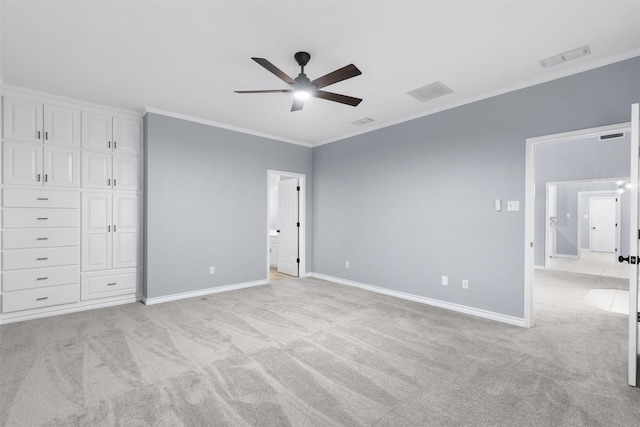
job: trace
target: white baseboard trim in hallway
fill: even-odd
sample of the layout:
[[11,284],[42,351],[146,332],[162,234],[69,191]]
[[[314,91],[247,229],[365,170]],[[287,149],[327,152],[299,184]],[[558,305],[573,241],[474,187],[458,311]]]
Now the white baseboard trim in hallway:
[[374,292],[386,295],[416,302],[438,307],[483,318],[521,327],[525,327],[524,319],[462,305],[397,291],[379,287],[318,273],[309,273],[307,277],[312,277],[343,285],[355,287]]
[[241,289],[269,284],[269,279],[265,280],[261,280],[236,284],[228,285],[181,293],[158,297],[148,298],[143,296],[142,300],[145,305],[150,305],[183,299],[213,294],[217,293],[237,290]]

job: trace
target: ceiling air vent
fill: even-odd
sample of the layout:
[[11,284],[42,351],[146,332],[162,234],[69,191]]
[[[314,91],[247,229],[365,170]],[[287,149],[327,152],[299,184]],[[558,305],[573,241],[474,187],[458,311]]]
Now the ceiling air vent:
[[374,119],[367,117],[363,118],[363,119],[352,122],[350,123],[357,126],[360,126],[374,121]]
[[438,81],[422,87],[413,90],[406,93],[421,102],[426,102],[433,99],[446,95],[453,93],[453,90],[448,87],[441,82]]
[[576,59],[580,57],[585,56],[591,53],[590,49],[588,45],[583,46],[551,57],[538,61],[543,68],[547,68],[551,66],[557,65],[564,62]]
[[612,133],[614,134],[600,135],[598,140],[603,141],[614,139],[624,138],[625,134],[626,133]]

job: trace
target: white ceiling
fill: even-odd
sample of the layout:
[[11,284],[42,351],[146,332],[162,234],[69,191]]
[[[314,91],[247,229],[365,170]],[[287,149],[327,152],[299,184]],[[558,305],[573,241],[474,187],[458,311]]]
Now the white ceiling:
[[[312,146],[318,145],[500,93],[640,55],[640,1],[287,1],[192,1],[82,1],[1,1],[1,83],[93,102],[141,111],[144,107],[195,117],[227,127]],[[365,99],[357,108],[318,99],[309,100],[302,111],[290,113],[291,94],[235,95],[234,90],[273,89],[287,88],[286,84],[249,59],[253,56],[265,58],[294,78],[299,70],[292,54],[303,49],[313,56],[305,71],[311,80],[353,62],[364,74],[328,87],[326,90]],[[422,104],[405,93],[439,80],[456,92]],[[588,56],[543,70],[537,61],[587,44],[592,48]],[[370,116],[376,121],[357,128],[351,122]]]

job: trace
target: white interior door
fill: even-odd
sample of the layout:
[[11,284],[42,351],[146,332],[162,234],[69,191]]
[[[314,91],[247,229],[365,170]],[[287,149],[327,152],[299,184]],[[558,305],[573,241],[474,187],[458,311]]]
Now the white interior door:
[[[633,104],[632,107],[630,156],[631,160],[630,177],[631,188],[630,195],[630,252],[629,256],[638,259],[638,251],[640,223],[638,199],[640,140],[640,104]],[[632,262],[629,277],[629,308],[629,357],[628,380],[630,386],[637,386],[638,362],[639,355],[638,348],[638,314],[639,310],[638,297],[638,262]]]
[[298,196],[299,192],[298,182],[298,178],[291,178],[282,180],[278,182],[278,228],[280,231],[278,238],[278,272],[297,277],[299,273],[298,265],[299,211]]
[[613,197],[595,197],[590,199],[590,211],[589,215],[590,221],[590,242],[592,251],[601,252],[614,253],[616,241],[616,199]]
[[547,255],[545,261],[545,267],[548,268],[549,258],[556,256],[556,241],[557,219],[557,186],[553,185],[549,185],[547,193]]

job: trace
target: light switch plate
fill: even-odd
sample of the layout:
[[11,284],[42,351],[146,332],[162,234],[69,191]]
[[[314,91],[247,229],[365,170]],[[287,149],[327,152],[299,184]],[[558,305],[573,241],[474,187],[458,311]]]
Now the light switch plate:
[[519,211],[519,201],[508,201],[507,204],[507,210],[510,211]]

